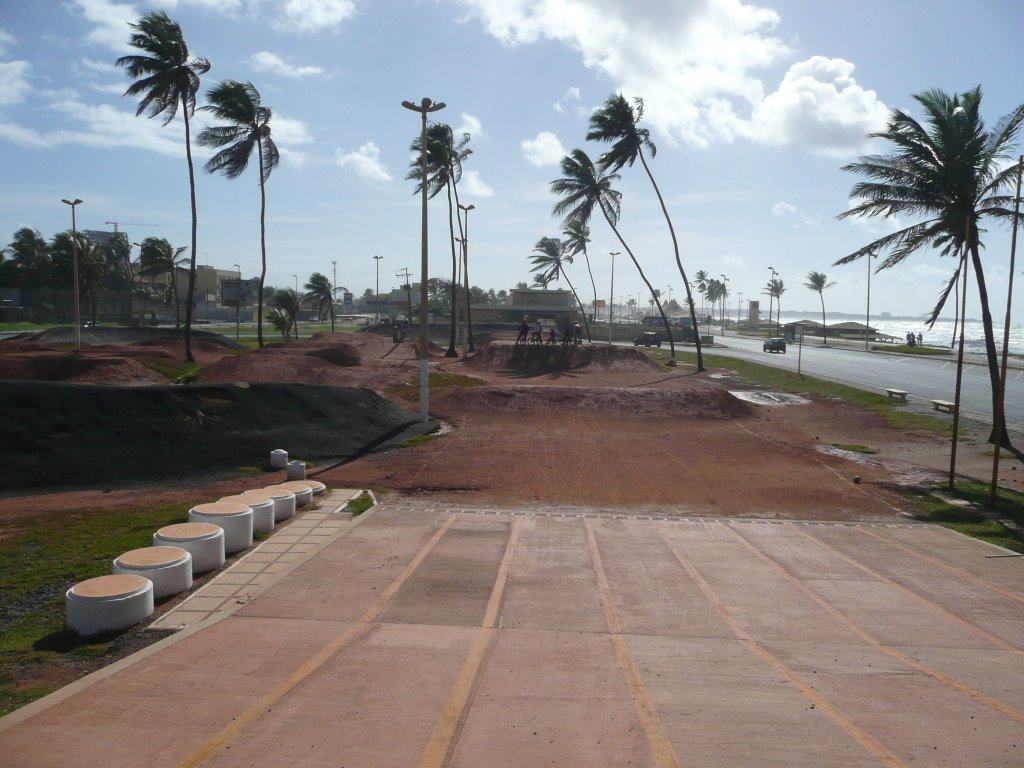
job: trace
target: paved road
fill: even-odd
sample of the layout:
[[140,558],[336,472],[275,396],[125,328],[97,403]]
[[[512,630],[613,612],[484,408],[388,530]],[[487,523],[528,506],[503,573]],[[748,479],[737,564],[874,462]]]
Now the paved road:
[[192,599],[220,604],[219,612],[152,652],[0,721],[0,755],[11,768],[147,766],[467,767],[602,766],[800,766],[856,768],[871,766],[1020,766],[1024,759],[1024,560],[942,529],[906,524],[847,525],[557,514],[536,510],[459,510],[407,503],[380,506],[354,527],[318,534],[324,541],[298,552],[287,527]]

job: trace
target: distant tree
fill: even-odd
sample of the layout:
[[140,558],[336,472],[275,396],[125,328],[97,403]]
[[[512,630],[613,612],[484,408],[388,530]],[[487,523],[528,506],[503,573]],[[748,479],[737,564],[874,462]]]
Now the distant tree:
[[176,276],[178,268],[188,261],[181,254],[186,251],[186,247],[173,248],[169,241],[163,238],[149,237],[142,242],[140,253],[140,276],[152,278],[164,275],[168,275],[170,288],[167,295],[174,304],[175,310],[176,328],[180,327],[180,303],[178,299],[177,281]]
[[332,333],[336,331],[336,326],[333,297],[333,288],[328,278],[319,272],[314,272],[304,286],[305,292],[304,301],[315,308],[317,312],[318,322],[322,317],[326,309],[331,319]]
[[271,305],[288,316],[290,318],[292,333],[296,341],[299,340],[298,319],[301,302],[301,298],[297,292],[291,288],[277,290],[273,295],[271,301]]
[[[582,307],[579,297],[574,286],[565,271],[565,264],[572,264],[572,256],[567,253],[566,244],[557,238],[547,237],[542,237],[535,245],[531,261],[533,265],[531,272],[542,274],[556,281],[561,277],[565,278],[578,304]],[[588,342],[592,341],[590,333],[588,319],[584,310],[583,318],[587,334]]]
[[[565,222],[563,232],[566,252],[571,258],[582,253],[584,257],[592,287],[594,301],[591,306],[596,313],[597,294],[588,253],[587,245],[590,241],[590,232],[588,223],[570,219]],[[590,341],[589,325],[587,332]]]
[[827,346],[826,314],[823,298],[823,291],[829,287],[835,285],[835,282],[828,282],[827,276],[823,273],[812,271],[807,274],[804,286],[818,293],[821,302],[822,312],[822,331],[824,343]]
[[50,274],[52,265],[48,244],[39,231],[28,227],[24,227],[16,231],[7,249],[8,273],[17,279],[16,285],[28,288],[38,288],[50,282]]
[[515,287],[516,290],[526,290],[530,287],[524,282],[518,282]]
[[176,116],[179,104],[183,111],[191,206],[191,253],[185,327],[185,351],[188,362],[194,362],[191,346],[192,309],[194,301],[197,251],[197,213],[194,169],[191,150],[190,117],[194,114],[196,97],[200,84],[200,76],[210,70],[209,60],[190,56],[180,26],[161,11],[154,11],[144,15],[137,23],[129,25],[135,30],[128,43],[146,55],[130,55],[119,58],[115,64],[125,67],[128,76],[138,79],[124,92],[126,96],[141,96],[136,115],[147,112],[150,118],[164,113],[164,126]]
[[292,320],[288,313],[275,306],[271,306],[268,315],[268,319],[273,327],[282,334],[282,341],[287,342],[292,326]]
[[[774,298],[776,306],[776,327],[781,329],[781,296],[785,291],[784,283],[780,278],[774,277],[767,282],[766,291],[768,295]],[[769,318],[770,323],[771,325],[771,318]]]
[[374,290],[371,288],[367,288],[364,292],[362,296],[363,299],[370,299],[375,297]]

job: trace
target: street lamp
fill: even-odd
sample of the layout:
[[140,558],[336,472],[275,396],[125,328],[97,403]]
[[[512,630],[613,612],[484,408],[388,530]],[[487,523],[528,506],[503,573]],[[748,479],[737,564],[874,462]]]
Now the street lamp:
[[373,258],[375,261],[376,272],[375,305],[375,323],[379,323],[379,262],[385,257],[378,255],[374,255]]
[[620,255],[622,252],[610,252],[611,260],[611,285],[609,301],[609,337],[608,344],[612,345],[612,328],[614,296],[614,260],[616,255]]
[[[235,299],[236,307],[236,341],[240,340],[239,339],[240,313],[241,298],[237,294]],[[233,264],[238,272],[238,279],[241,280],[241,269],[239,264]]]
[[773,312],[774,290],[774,284],[777,273],[772,266],[767,267],[772,272],[772,277],[769,284],[769,291],[768,291],[770,299],[769,320],[768,336],[772,335]]
[[721,312],[722,320],[721,330],[723,338],[725,335],[725,324],[726,310],[727,288],[725,284],[729,282],[729,280],[724,274],[720,273],[720,277],[723,279],[722,306]]
[[470,304],[470,282],[468,276],[468,228],[469,212],[475,209],[474,203],[467,206],[460,204],[458,206],[465,214],[465,224],[463,232],[463,271],[465,286],[466,316],[467,328],[467,346],[466,351],[471,352],[475,351],[473,339]]
[[870,299],[871,277],[871,262],[873,254],[869,253],[866,260],[868,266],[867,275],[867,292],[866,315],[865,342],[865,351],[869,351],[869,338],[870,316]]
[[73,287],[73,311],[75,330],[75,349],[80,351],[81,343],[81,331],[79,293],[78,255],[77,242],[76,205],[83,203],[81,199],[77,198],[73,200],[62,199],[62,202],[70,206],[72,211],[72,225]]
[[741,320],[742,294],[743,293],[739,292],[737,300],[737,335],[740,327]]
[[427,290],[428,272],[428,221],[427,210],[428,202],[427,131],[427,114],[445,108],[446,104],[442,102],[434,102],[425,96],[418,106],[409,101],[401,101],[402,107],[419,113],[421,117],[421,149],[420,154],[421,176],[421,275],[420,298],[420,419],[425,423],[428,419],[428,313],[428,294]]

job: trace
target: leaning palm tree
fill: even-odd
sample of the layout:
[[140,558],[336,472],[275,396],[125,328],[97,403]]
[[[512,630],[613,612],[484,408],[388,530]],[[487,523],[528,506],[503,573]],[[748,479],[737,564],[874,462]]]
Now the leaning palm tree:
[[563,177],[550,182],[551,191],[562,199],[553,207],[553,215],[587,224],[595,207],[599,208],[606,221],[629,256],[656,303],[664,325],[670,346],[670,366],[675,364],[674,342],[668,320],[656,295],[656,291],[647,278],[635,256],[617,228],[621,206],[621,193],[612,188],[612,183],[619,174],[600,171],[582,149],[575,149],[560,162]]
[[[781,331],[781,296],[786,290],[783,282],[780,278],[774,277],[766,283],[766,293],[773,298],[776,306],[776,316],[775,327]],[[771,317],[769,317],[769,328],[771,328]]]
[[[950,95],[934,89],[913,96],[925,113],[923,123],[901,109],[892,110],[885,130],[870,135],[896,145],[891,154],[866,156],[842,168],[868,179],[854,184],[850,195],[856,203],[838,218],[905,216],[921,220],[872,242],[834,263],[843,265],[878,252],[889,251],[877,271],[893,267],[927,245],[936,248],[940,256],[968,256],[973,267],[981,310],[994,410],[998,412],[1000,372],[982,260],[982,221],[988,218],[1009,223],[1014,220],[1012,187],[1018,169],[1008,161],[1024,120],[1024,104],[1003,117],[989,130],[980,116],[981,90],[979,86],[967,93]],[[952,290],[958,271],[945,286],[929,319],[933,325]],[[1012,449],[1005,429],[999,438],[1002,445]],[[1024,454],[1013,449],[1020,459]]]
[[169,241],[163,238],[149,237],[142,242],[140,253],[140,276],[152,278],[168,274],[170,290],[168,295],[172,298],[175,308],[176,328],[180,328],[181,323],[180,314],[180,302],[178,296],[177,281],[176,277],[177,271],[187,260],[180,255],[186,251],[186,247],[173,248]]
[[626,166],[632,167],[635,161],[639,159],[654,189],[670,232],[676,263],[685,288],[695,335],[698,371],[704,371],[702,351],[690,286],[680,256],[676,234],[663,197],[650,169],[643,151],[645,147],[654,158],[657,150],[648,130],[639,126],[644,114],[644,101],[640,98],[634,98],[632,106],[621,93],[608,97],[602,107],[591,114],[587,139],[613,144],[599,160],[600,171],[616,173]]
[[336,323],[333,298],[333,289],[330,282],[326,276],[315,271],[304,286],[305,292],[305,301],[317,310],[319,321],[325,310],[329,311],[332,329],[332,334],[336,329]]
[[204,147],[220,149],[204,166],[208,173],[221,172],[229,179],[235,179],[244,172],[255,150],[259,165],[261,270],[259,280],[257,311],[257,338],[259,347],[263,346],[263,317],[264,289],[267,267],[265,225],[266,198],[265,183],[281,158],[271,135],[270,121],[273,110],[261,105],[261,96],[250,82],[226,81],[218,84],[207,93],[209,103],[201,108],[228,124],[204,129],[197,137],[198,143]]
[[829,287],[835,285],[835,282],[828,282],[827,276],[823,273],[812,271],[808,273],[804,286],[811,290],[818,292],[821,303],[822,311],[822,328],[823,342],[827,347],[826,313],[823,298],[823,291]]
[[[556,238],[548,237],[543,237],[535,244],[534,253],[531,257],[532,266],[531,271],[556,282],[561,276],[565,278],[579,306],[583,307],[575,288],[565,271],[565,265],[573,262],[572,256],[567,253],[566,243]],[[583,317],[588,339],[590,341],[589,323],[584,310]]]
[[292,330],[295,340],[299,340],[298,329],[298,317],[302,299],[296,291],[291,288],[277,290],[270,301],[272,307],[287,315],[290,320],[290,329]]
[[194,113],[196,97],[200,84],[200,76],[210,69],[210,62],[204,58],[190,57],[180,26],[161,11],[154,11],[144,15],[137,23],[129,25],[135,30],[129,41],[131,46],[141,51],[146,55],[131,55],[120,57],[115,64],[125,67],[128,76],[138,79],[124,92],[126,96],[142,96],[135,115],[147,112],[150,118],[163,114],[165,126],[175,117],[180,105],[184,121],[186,157],[188,166],[191,208],[191,253],[185,327],[185,353],[188,362],[194,362],[191,346],[192,309],[195,289],[197,249],[197,214],[194,167],[191,153],[190,118]]
[[[594,301],[592,307],[597,308],[597,298],[596,285],[594,280],[588,253],[587,245],[590,241],[590,233],[589,226],[584,222],[580,222],[574,219],[568,219],[563,229],[565,252],[570,258],[583,253],[593,290]],[[589,329],[589,323],[587,326],[588,342],[592,341]]]

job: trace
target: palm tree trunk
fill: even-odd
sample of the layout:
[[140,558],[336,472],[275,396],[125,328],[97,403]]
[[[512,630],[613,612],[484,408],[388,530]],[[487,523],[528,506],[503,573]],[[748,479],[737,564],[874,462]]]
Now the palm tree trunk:
[[655,290],[647,278],[633,253],[603,206],[601,206],[602,213],[610,227],[615,234],[620,243],[630,257],[642,279],[647,287],[653,300],[656,304],[663,321],[670,347],[671,364],[674,365],[675,350],[674,349],[674,342],[669,324],[659,300],[655,294]]
[[[668,226],[672,240],[676,262],[686,291],[695,338],[697,361],[697,372],[704,372],[704,368],[702,351],[699,330],[696,319],[689,283],[681,261],[676,235],[662,195],[658,186],[655,181],[642,151],[639,151],[639,156],[650,181],[654,189]],[[674,360],[674,348],[672,354]],[[660,301],[658,305],[660,310]]]
[[[592,286],[594,297],[594,302],[592,306],[596,311],[597,294],[594,280],[587,250],[584,243],[583,252],[587,266],[588,273]],[[592,339],[590,333],[589,324],[587,324],[588,343],[592,343]],[[586,317],[586,312],[583,313]]]
[[578,304],[584,309],[583,314],[584,324],[587,332],[588,342],[590,342],[590,335],[589,324],[587,319],[586,312],[574,287],[565,271],[561,269],[561,273],[565,278]]
[[823,319],[822,328],[823,342],[826,347],[827,345],[827,336],[826,323],[825,316],[826,318],[825,308],[823,300],[823,292],[819,292],[819,297],[821,302],[822,308],[822,315]]
[[171,274],[170,272],[172,296],[175,308],[176,323],[175,327],[177,331],[181,326],[180,309],[180,302],[178,296],[176,277],[176,265],[174,265],[172,258]]
[[456,349],[456,329],[457,319],[456,306],[457,274],[458,260],[456,255],[452,200],[452,185],[449,177],[447,184],[447,195],[451,253],[452,257],[451,304],[450,342],[448,350],[444,353],[446,357],[457,357],[458,353]]
[[262,139],[257,136],[257,152],[259,157],[260,189],[261,198],[260,217],[261,257],[261,270],[258,289],[257,334],[258,347],[262,349],[264,345],[263,336],[263,315],[264,287],[267,265],[265,235],[265,212],[266,202],[264,176],[264,168],[262,148]]
[[189,175],[191,210],[191,254],[186,312],[185,333],[185,353],[187,362],[194,362],[191,346],[191,335],[192,315],[197,265],[197,213],[194,166],[192,156],[190,142],[190,125],[187,102],[183,92],[182,102],[186,143],[186,152]]
[[[463,245],[462,254],[463,269],[462,270],[464,285],[466,308],[466,352],[474,352],[471,312],[471,300],[470,283],[468,275],[468,245],[467,241],[468,221],[468,210],[467,212],[467,225],[464,231],[461,216],[456,216],[459,229],[459,235],[460,241]],[[456,210],[460,210],[460,203],[457,182],[452,185],[456,206]]]

